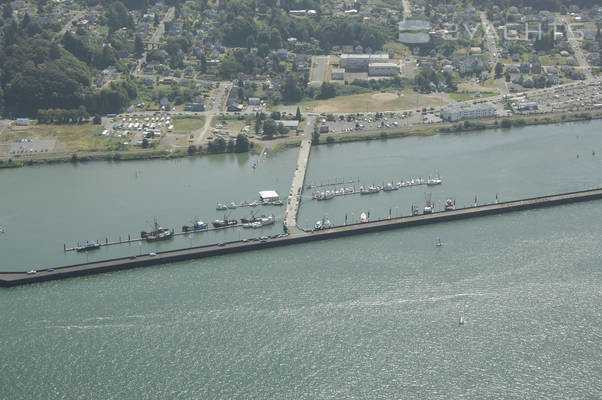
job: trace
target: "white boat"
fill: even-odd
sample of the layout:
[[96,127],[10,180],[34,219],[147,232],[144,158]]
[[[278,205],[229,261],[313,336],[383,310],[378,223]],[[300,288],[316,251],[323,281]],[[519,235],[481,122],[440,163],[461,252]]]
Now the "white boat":
[[459,325],[463,325],[464,324],[464,320],[462,315],[460,315],[458,319],[458,321]]
[[231,202],[227,207],[227,208],[232,209],[233,209],[237,208],[237,204],[235,202]]
[[224,204],[218,203],[216,207],[216,210],[226,210],[227,208],[228,207]]
[[435,242],[435,246],[440,247],[442,244],[440,240],[440,238],[441,237],[437,236]]
[[447,211],[455,210],[455,201],[454,201],[451,199],[447,199],[444,206],[444,209]]
[[363,211],[360,215],[360,222],[363,223],[368,222],[369,220],[369,216],[364,212]]
[[322,220],[318,220],[318,222],[317,220],[314,226],[314,230],[321,230],[322,228]]
[[259,219],[261,220],[259,221],[262,226],[267,225],[269,225],[274,224],[275,220],[273,215],[271,215],[271,216]]
[[383,190],[386,191],[391,191],[396,190],[399,188],[392,183],[388,183],[384,185]]
[[258,202],[256,201],[254,201],[250,203],[247,205],[251,207],[256,207],[258,204]]
[[263,226],[261,222],[257,221],[250,224],[251,229],[252,228],[255,229],[259,228]]
[[435,177],[437,178],[429,178],[426,183],[428,187],[429,186],[438,185],[442,183],[441,177],[439,176]]

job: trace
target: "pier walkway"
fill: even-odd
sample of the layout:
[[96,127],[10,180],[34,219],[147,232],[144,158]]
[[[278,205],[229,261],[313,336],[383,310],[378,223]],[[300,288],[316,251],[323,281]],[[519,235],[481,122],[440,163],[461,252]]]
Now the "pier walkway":
[[80,276],[174,262],[262,249],[329,239],[333,239],[347,236],[416,226],[514,212],[586,201],[602,200],[602,188],[585,191],[553,195],[446,211],[423,215],[409,216],[341,226],[314,232],[297,229],[295,234],[277,238],[260,240],[243,240],[183,249],[154,253],[147,255],[115,259],[69,266],[26,272],[0,272],[0,287],[7,287]]
[[306,171],[309,159],[311,148],[311,140],[315,119],[314,117],[308,117],[304,131],[304,135],[300,145],[297,163],[295,169],[290,191],[291,196],[288,197],[286,207],[285,222],[290,234],[295,235],[302,232],[297,226],[297,219],[296,219],[301,200]]

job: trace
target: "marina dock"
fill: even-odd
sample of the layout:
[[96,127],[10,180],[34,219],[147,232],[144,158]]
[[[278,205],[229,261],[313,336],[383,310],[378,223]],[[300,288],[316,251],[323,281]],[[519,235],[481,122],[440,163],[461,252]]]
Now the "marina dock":
[[[0,287],[8,287],[40,282],[155,265],[187,260],[249,251],[337,238],[353,235],[452,221],[561,205],[602,199],[602,188],[559,194],[459,209],[428,214],[387,219],[376,221],[340,226],[315,232],[298,229],[291,230],[289,236],[262,240],[242,240],[183,249],[160,252],[155,255],[134,256],[62,267],[49,268],[32,273],[22,272],[0,272]],[[297,206],[290,209],[287,205],[287,210],[296,210]],[[289,215],[287,221],[295,220]],[[297,178],[297,184],[301,179],[302,178]]]

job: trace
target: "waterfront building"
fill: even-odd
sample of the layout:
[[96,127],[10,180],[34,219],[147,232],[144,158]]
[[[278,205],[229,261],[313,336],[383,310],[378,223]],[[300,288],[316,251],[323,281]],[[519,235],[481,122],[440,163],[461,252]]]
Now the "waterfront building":
[[442,108],[440,114],[441,118],[447,121],[454,122],[462,120],[480,118],[495,116],[495,107],[487,104],[462,104],[460,105],[454,105]]

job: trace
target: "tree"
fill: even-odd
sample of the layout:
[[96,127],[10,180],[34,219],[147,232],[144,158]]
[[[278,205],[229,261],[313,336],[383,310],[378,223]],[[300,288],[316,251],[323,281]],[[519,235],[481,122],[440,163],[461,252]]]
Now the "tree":
[[249,148],[249,141],[247,135],[241,133],[237,135],[235,147],[234,151],[238,153],[248,152]]
[[290,73],[286,75],[284,84],[281,90],[283,102],[295,102],[301,99],[301,91],[297,85],[296,79],[294,73]]
[[160,24],[160,20],[158,15],[159,14],[155,13],[154,20],[153,24],[155,28]]
[[495,71],[495,77],[498,78],[502,76],[503,70],[503,64],[499,62],[497,62],[495,66],[494,73]]
[[6,22],[7,21],[12,18],[13,11],[11,6],[9,2],[7,2],[4,7],[3,10],[3,18]]
[[510,82],[511,80],[511,76],[508,70],[507,72],[506,70],[505,75],[505,82]]
[[54,60],[60,58],[61,55],[59,46],[58,45],[58,44],[53,42],[49,50],[49,55],[50,59]]
[[134,52],[137,58],[140,58],[142,55],[144,51],[144,45],[142,39],[139,35],[136,35],[135,40],[134,48]]
[[297,106],[295,119],[300,122],[302,121],[302,117],[301,114],[299,106],[298,108]]
[[189,146],[187,151],[188,155],[193,155],[197,150],[195,146],[193,145],[189,145]]
[[263,131],[264,135],[272,136],[276,133],[278,128],[276,123],[273,119],[269,118],[264,121],[263,126]]
[[315,129],[312,135],[312,144],[319,144],[320,136],[319,130]]
[[287,133],[288,133],[288,128],[286,128],[282,122],[279,122],[277,126],[277,129],[279,134],[284,135]]
[[200,67],[202,75],[207,73],[207,60],[205,54],[203,53],[200,58]]
[[93,124],[100,125],[101,123],[101,118],[99,114],[95,114],[93,121]]
[[320,88],[320,92],[318,96],[319,99],[328,99],[336,96],[336,89],[334,85],[326,82],[323,82]]

